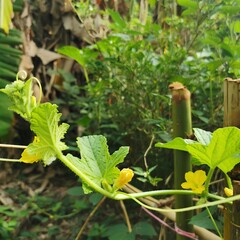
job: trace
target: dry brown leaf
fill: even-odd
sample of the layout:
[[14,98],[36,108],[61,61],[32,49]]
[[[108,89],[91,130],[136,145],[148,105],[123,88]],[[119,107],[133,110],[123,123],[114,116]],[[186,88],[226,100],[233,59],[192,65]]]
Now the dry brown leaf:
[[45,65],[53,61],[62,57],[61,55],[51,51],[41,48],[39,48],[36,54],[41,60],[44,65]]
[[[74,36],[90,44],[93,43],[93,40],[89,34],[87,30],[86,26],[81,23],[72,15],[65,15],[67,16],[63,16],[63,21],[64,29],[67,30],[71,31]],[[93,25],[92,23],[91,26]]]
[[38,48],[36,44],[34,43],[36,42],[31,41],[30,42],[26,42],[27,48],[25,47],[26,49],[25,50],[26,54],[30,56],[31,57],[37,56],[36,55],[38,51]]

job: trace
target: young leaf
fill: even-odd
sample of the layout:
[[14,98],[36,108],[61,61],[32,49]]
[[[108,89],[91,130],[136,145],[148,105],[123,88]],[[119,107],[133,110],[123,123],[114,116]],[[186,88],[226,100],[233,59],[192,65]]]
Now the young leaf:
[[[101,186],[103,181],[110,185],[113,184],[115,179],[119,176],[120,170],[115,166],[124,161],[124,159],[128,153],[130,147],[120,147],[120,149],[116,151],[111,155],[109,153],[106,138],[100,135],[95,135],[91,136],[82,137],[77,139],[77,143],[80,150],[81,160],[74,157],[69,154],[67,155],[68,159],[72,161],[88,178],[99,186]],[[90,192],[90,190],[87,186],[87,182],[84,182],[84,189],[85,193]]]
[[30,121],[31,125],[31,130],[35,133],[39,140],[30,144],[27,149],[29,154],[35,154],[41,157],[46,165],[48,165],[56,159],[57,152],[67,149],[67,147],[61,140],[66,132],[69,126],[64,123],[58,126],[61,114],[57,111],[57,105],[53,105],[50,103],[44,103],[39,106],[32,111],[32,116]]
[[33,94],[32,87],[32,79],[30,79],[25,82],[21,81],[22,80],[17,80],[12,83],[7,85],[5,89],[1,89],[0,91],[8,95],[12,103],[9,108],[10,110],[14,111],[18,114],[25,119],[29,121],[31,117],[31,113],[33,109],[37,106],[36,99],[32,94]]

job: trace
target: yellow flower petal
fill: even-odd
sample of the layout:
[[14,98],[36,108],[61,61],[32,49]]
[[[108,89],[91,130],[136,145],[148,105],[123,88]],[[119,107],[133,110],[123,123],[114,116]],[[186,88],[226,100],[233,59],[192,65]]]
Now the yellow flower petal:
[[22,152],[20,160],[21,161],[25,163],[32,163],[36,162],[40,160],[40,158],[36,155],[35,154],[31,155],[27,152],[27,149],[26,149]]
[[189,182],[185,182],[181,184],[181,187],[184,189],[191,189],[192,184],[189,183]]
[[188,171],[190,172],[185,173],[185,179],[187,182],[191,182],[194,177],[194,173],[192,171]]
[[204,186],[200,186],[200,187],[193,189],[192,190],[193,192],[197,194],[201,194],[205,189],[205,187]]
[[185,176],[186,182],[182,183],[181,186],[184,189],[192,189],[193,192],[199,194],[201,194],[205,189],[205,187],[203,185],[206,180],[207,177],[205,171],[201,170],[198,170],[194,172],[194,173],[190,171],[186,173],[185,172]]
[[203,185],[207,178],[205,171],[201,170],[198,170],[194,173],[195,177],[194,175],[195,180],[199,185]]
[[[21,161],[25,163],[33,163],[39,161],[41,159],[38,155],[34,154],[30,154],[29,155],[28,150],[27,148],[22,152],[20,160]],[[33,142],[34,143],[39,143],[40,141],[39,137],[35,136]]]
[[120,173],[119,177],[116,179],[115,184],[114,184],[117,189],[120,189],[121,188],[126,184],[131,181],[134,175],[133,171],[132,170],[128,168],[125,168],[121,170]]

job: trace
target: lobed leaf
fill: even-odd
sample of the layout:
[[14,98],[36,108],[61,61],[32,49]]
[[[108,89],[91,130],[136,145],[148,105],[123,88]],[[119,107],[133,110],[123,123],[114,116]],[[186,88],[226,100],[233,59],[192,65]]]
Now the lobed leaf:
[[193,141],[188,139],[176,138],[170,142],[163,144],[158,142],[155,146],[159,147],[172,149],[186,151],[190,153],[193,157],[193,158],[197,160],[197,164],[204,164],[208,165],[212,169],[218,167],[225,173],[230,172],[236,164],[240,162],[240,156],[239,158],[240,150],[240,130],[235,127],[226,127],[224,128],[219,128],[212,134],[209,132],[198,129],[195,129],[195,133],[197,138],[199,142]]
[[210,142],[212,138],[212,133],[208,131],[207,131],[197,128],[192,129],[194,130],[194,134],[198,141],[199,142],[204,145],[208,145]]
[[32,111],[32,116],[30,121],[31,125],[31,130],[35,133],[39,140],[30,144],[28,147],[28,154],[34,154],[40,156],[46,165],[48,165],[56,159],[57,152],[67,149],[67,146],[61,140],[66,132],[69,126],[64,123],[59,126],[59,122],[61,114],[58,113],[57,106],[50,103],[43,103]]
[[[93,136],[88,136],[77,138],[77,143],[80,150],[81,159],[76,158],[69,154],[67,155],[68,159],[72,161],[88,178],[99,186],[101,186],[103,181],[107,182],[109,185],[113,184],[115,179],[119,176],[120,170],[115,166],[124,161],[124,157],[125,158],[129,151],[129,147],[121,147],[111,155],[110,154],[108,148],[107,141],[105,137],[100,135],[91,135]],[[87,187],[85,182],[84,189],[85,193],[92,191]]]
[[178,137],[174,138],[172,141],[165,143],[160,143],[160,142],[155,144],[156,147],[159,147],[164,148],[177,150],[188,151],[187,146],[192,143],[197,143],[194,141],[189,139],[185,139]]

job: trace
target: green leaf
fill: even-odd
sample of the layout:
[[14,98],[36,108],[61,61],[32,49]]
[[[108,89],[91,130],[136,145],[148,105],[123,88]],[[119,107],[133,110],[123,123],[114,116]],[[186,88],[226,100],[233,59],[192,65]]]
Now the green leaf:
[[212,135],[208,132],[198,130],[196,131],[197,137],[200,142],[195,142],[191,140],[185,140],[181,138],[176,138],[170,142],[165,144],[159,143],[156,144],[157,147],[160,147],[172,149],[186,151],[190,153],[196,160],[197,158],[197,163],[206,164],[212,169],[217,167],[221,169],[225,173],[230,172],[236,164],[240,162],[240,156],[239,158],[240,150],[240,130],[235,127],[218,128]]
[[208,131],[207,131],[197,128],[192,129],[194,130],[194,134],[198,141],[199,142],[204,145],[208,145],[210,142],[212,138],[212,133]]
[[94,205],[96,205],[98,202],[99,204],[99,202],[103,197],[103,195],[97,192],[95,192],[91,194],[89,198],[89,201]]
[[52,164],[50,163],[55,160],[58,152],[67,149],[67,146],[61,140],[66,132],[69,126],[68,124],[64,123],[59,126],[59,122],[61,114],[57,111],[57,105],[49,103],[44,103],[36,107],[32,112],[32,116],[30,120],[31,125],[31,129],[36,135],[40,140],[32,143],[28,147],[28,154],[34,154],[40,156],[46,165]]
[[10,33],[9,32],[9,27],[11,23],[11,19],[13,14],[13,8],[12,1],[10,0],[0,0],[0,28],[3,29],[6,34]]
[[7,44],[14,47],[16,45],[22,44],[21,32],[20,31],[15,29],[11,29],[9,32],[9,34],[7,35],[1,32],[0,33],[0,38],[1,40],[0,39],[1,44]]
[[75,47],[71,46],[63,46],[56,51],[59,53],[65,55],[77,61],[81,66],[86,67],[86,64],[91,61],[96,59],[98,55],[98,53],[92,49],[88,48],[79,49]]
[[106,235],[108,236],[109,240],[123,239],[126,240],[135,240],[136,238],[136,236],[133,232],[129,233],[127,226],[124,224],[115,224],[117,225],[110,226],[107,231]]
[[138,222],[135,226],[134,224],[133,231],[134,233],[142,236],[149,236],[153,237],[157,235],[156,231],[151,224],[145,221],[141,221],[143,222]]
[[177,3],[181,6],[188,8],[197,8],[198,7],[198,3],[190,0],[177,0]]
[[177,150],[188,151],[187,145],[192,143],[196,143],[195,141],[188,139],[183,139],[179,137],[176,138],[171,141],[167,143],[160,143],[160,142],[155,144],[156,147],[159,147],[164,148]]
[[218,166],[222,171],[226,173],[232,170],[232,169],[236,164],[240,162],[240,159],[238,155],[240,152],[240,131],[238,128],[234,127],[227,127],[225,128],[221,128],[215,131],[213,134],[212,140],[208,147],[208,149],[207,153],[211,159],[212,161],[212,167],[216,167]]
[[232,16],[239,13],[240,9],[240,7],[237,5],[238,6],[230,5],[223,6],[225,5],[222,6],[217,10],[221,13],[223,13],[227,15],[230,14],[228,15]]
[[233,22],[232,26],[233,24],[233,29],[235,33],[240,33],[240,20],[238,20],[234,22]]
[[32,87],[32,79],[30,79],[25,82],[21,81],[22,80],[17,80],[10,84],[6,85],[5,89],[1,89],[0,91],[8,95],[12,103],[9,108],[10,110],[14,111],[23,117],[24,119],[29,120],[31,117],[31,113],[33,109],[37,106],[36,99],[32,94],[33,94]]
[[69,188],[67,191],[68,194],[74,196],[79,196],[83,195],[83,191],[82,187],[78,186],[74,186],[76,187]]
[[75,47],[71,46],[64,46],[60,48],[56,51],[59,53],[67,56],[71,58],[72,58],[77,61],[80,65],[85,66],[85,61],[83,53],[81,50]]
[[[107,142],[105,137],[100,135],[94,135],[82,137],[77,139],[77,143],[80,150],[81,159],[74,157],[69,154],[66,156],[72,161],[74,161],[74,163],[88,178],[99,186],[101,186],[104,179],[110,185],[114,183],[114,181],[119,175],[120,170],[115,166],[124,161],[124,157],[125,158],[129,151],[129,147],[120,147],[120,149],[116,151],[111,155],[108,150]],[[91,190],[87,186],[86,181],[83,186],[85,193],[89,193]]]
[[209,166],[211,169],[212,167],[211,160],[207,154],[206,151],[207,153],[207,146],[203,145],[199,143],[194,143],[196,144],[191,144],[187,146],[188,151],[195,159],[200,160],[198,161],[202,164],[205,164]]
[[[204,211],[192,217],[189,223],[203,228],[211,230],[215,230],[216,229],[211,219],[210,218],[208,213],[207,210],[204,210]],[[217,212],[217,206],[212,206],[214,207],[210,207],[209,210],[210,211],[212,215]],[[222,226],[220,222],[215,219],[215,222],[218,226],[218,228],[222,228]]]
[[10,101],[8,97],[2,93],[0,93],[0,110],[1,108],[0,115],[0,137],[6,136],[8,133],[11,126],[11,121],[12,123],[13,116],[12,112],[8,110],[8,106],[10,106]]
[[114,11],[110,9],[108,9],[108,12],[116,25],[123,29],[124,28],[126,28],[126,23],[118,12]]

